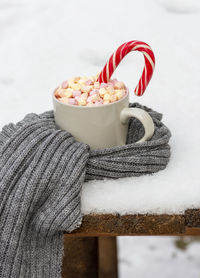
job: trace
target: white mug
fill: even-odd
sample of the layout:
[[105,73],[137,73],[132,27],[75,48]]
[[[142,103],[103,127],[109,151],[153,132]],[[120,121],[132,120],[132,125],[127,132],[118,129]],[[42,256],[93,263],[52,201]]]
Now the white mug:
[[151,138],[154,132],[154,124],[152,119],[146,111],[138,108],[129,108],[129,95],[128,93],[120,100],[109,104],[98,106],[78,106],[66,104],[61,102],[53,95],[53,100],[55,120],[58,127],[71,133],[77,141],[88,144],[93,149],[98,149],[109,148],[115,146],[125,145],[128,128],[128,121],[131,116],[137,119],[143,124],[145,132],[144,136],[137,143],[146,141]]

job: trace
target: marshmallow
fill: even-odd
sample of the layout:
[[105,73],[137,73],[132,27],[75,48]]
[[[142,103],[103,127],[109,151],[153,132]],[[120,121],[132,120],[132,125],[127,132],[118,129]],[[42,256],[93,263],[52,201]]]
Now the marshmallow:
[[92,96],[89,96],[87,99],[87,103],[93,103]]
[[99,91],[100,96],[103,97],[107,92],[108,91],[104,88],[100,88]]
[[81,93],[81,98],[85,99],[85,101],[88,97],[88,94],[87,93],[83,93],[82,95]]
[[78,82],[80,79],[80,77],[74,77],[73,79],[74,83],[78,83]]
[[54,94],[56,98],[60,97],[59,93],[58,92],[59,87],[57,87],[56,89],[55,87]]
[[100,83],[98,82],[94,82],[94,87],[95,89],[99,89],[100,87]]
[[95,106],[95,104],[91,102],[89,102],[88,101],[87,106]]
[[91,91],[92,87],[93,86],[81,86],[81,91],[84,93],[89,93]]
[[95,76],[91,76],[90,78],[94,84],[94,81],[95,83],[98,77]]
[[121,100],[119,99],[123,98],[124,94],[125,94],[125,90],[115,90],[116,92],[116,94],[115,94],[117,98],[117,100]]
[[71,83],[71,88],[74,90],[80,90],[81,89],[81,85],[77,83],[73,83],[72,85]]
[[78,101],[78,105],[81,106],[86,106],[87,103],[86,100],[80,97],[80,99]]
[[81,96],[81,91],[80,90],[76,90],[72,92],[72,96],[75,97],[77,96]]
[[75,77],[68,80],[62,82],[61,86],[60,86],[54,90],[54,94],[57,99],[62,102],[70,105],[89,106],[98,106],[106,104],[113,103],[123,98],[126,93],[126,88],[123,82],[120,82],[116,79],[111,80],[107,83],[101,83],[101,84],[97,81],[99,74],[95,76],[89,77]]
[[66,90],[64,89],[58,88],[57,93],[56,91],[56,95],[57,95],[62,98],[63,97],[65,97]]
[[95,89],[91,90],[93,91],[90,91],[89,95],[91,96],[95,94],[99,94],[99,90]]
[[108,86],[113,86],[113,83],[112,82],[108,82],[107,85]]
[[58,100],[64,103],[67,104],[68,104],[68,98],[67,97],[63,97]]
[[67,89],[68,85],[68,81],[67,80],[63,82],[61,86],[63,89]]
[[110,98],[111,98],[110,101],[113,102],[117,101],[117,98],[115,94],[113,95],[111,95]]
[[89,79],[90,80],[86,80],[85,83],[87,85],[93,85],[93,81]]
[[114,85],[119,81],[116,79],[114,79],[109,81]]
[[112,93],[113,95],[115,91],[113,86],[111,85],[109,85],[106,89],[108,93],[112,95]]
[[81,78],[79,81],[80,86],[81,85],[85,85],[86,79],[87,81],[87,77],[85,80],[85,78]]
[[111,101],[111,97],[110,94],[106,93],[103,97],[104,101]]
[[71,98],[72,96],[73,90],[69,88],[67,89],[66,89],[64,93],[65,97]]
[[117,89],[124,89],[125,87],[124,83],[122,82],[117,82],[114,84],[114,88]]
[[74,97],[78,104],[78,100],[79,101],[81,97],[80,96],[76,96]]
[[104,105],[99,101],[95,101],[95,106],[99,106]]
[[78,103],[76,99],[74,98],[68,98],[68,104],[73,105],[77,105]]
[[75,82],[74,83],[74,78],[70,78],[72,79],[68,79],[68,87],[71,87]]
[[94,102],[99,100],[99,95],[97,94],[92,94],[94,95],[90,96],[93,103]]
[[108,86],[107,83],[101,83],[100,88],[104,88]]

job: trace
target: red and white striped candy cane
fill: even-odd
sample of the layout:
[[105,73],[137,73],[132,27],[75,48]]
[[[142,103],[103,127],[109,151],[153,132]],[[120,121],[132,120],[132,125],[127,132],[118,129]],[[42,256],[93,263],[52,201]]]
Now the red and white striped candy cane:
[[137,96],[142,96],[152,76],[154,70],[155,64],[155,59],[154,54],[150,46],[147,44],[143,42],[134,40],[135,41],[130,41],[123,44],[113,53],[108,62],[107,62],[99,76],[97,81],[106,83],[109,82],[110,79],[114,71],[117,67],[121,61],[129,52],[134,51],[139,51],[143,53],[145,61],[145,64],[142,75],[137,86],[136,87],[134,91]]

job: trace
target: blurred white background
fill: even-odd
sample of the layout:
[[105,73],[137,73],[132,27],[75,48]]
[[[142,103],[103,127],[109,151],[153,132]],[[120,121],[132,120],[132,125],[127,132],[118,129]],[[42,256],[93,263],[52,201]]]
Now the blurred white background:
[[[48,0],[0,0],[0,59],[1,63],[0,72],[0,123],[1,127],[8,122],[21,120],[29,111],[38,113],[52,109],[51,96],[53,89],[65,79],[78,75],[93,75],[100,71],[111,54],[121,43],[135,39],[145,41],[151,45],[156,55],[156,71],[144,96],[139,100],[132,94],[131,99],[139,102],[161,112],[165,115],[165,123],[170,126],[173,135],[171,143],[172,147],[172,161],[167,171],[149,179],[144,177],[142,190],[135,190],[131,179],[123,189],[126,194],[132,189],[129,200],[131,212],[146,211],[170,211],[180,213],[187,207],[198,207],[200,203],[200,186],[198,168],[199,163],[200,145],[195,143],[200,141],[199,122],[199,95],[200,81],[199,77],[200,41],[199,31],[200,21],[200,0],[194,0],[103,0],[99,1],[91,0],[60,0],[54,1]],[[193,241],[185,248],[177,248],[174,238],[157,238],[153,237],[137,238],[119,238],[120,278],[142,277],[167,278],[175,277],[188,278],[199,277],[200,273],[199,245],[198,241]],[[120,190],[114,190],[116,183],[111,182],[107,194],[107,200],[103,195],[107,187],[99,183],[86,185],[83,192],[83,211],[87,213],[94,210],[94,205],[99,205],[98,210],[110,209],[109,205],[119,212],[125,213],[128,200],[121,198],[121,202],[112,203],[111,196],[118,197],[117,192],[122,196]],[[119,80],[123,80],[132,92],[142,72],[143,58],[141,54],[135,53],[125,58],[116,71],[115,75]],[[98,196],[103,196],[103,201],[98,202],[92,190],[98,192]],[[140,189],[140,180],[136,182]],[[192,136],[189,128],[193,129]],[[162,182],[163,188],[159,189]]]

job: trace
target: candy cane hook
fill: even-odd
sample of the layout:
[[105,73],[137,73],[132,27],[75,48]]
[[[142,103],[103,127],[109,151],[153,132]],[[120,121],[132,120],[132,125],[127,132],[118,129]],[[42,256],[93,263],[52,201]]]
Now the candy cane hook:
[[138,51],[142,52],[144,56],[145,64],[140,80],[134,91],[137,96],[142,96],[152,76],[155,66],[155,59],[154,54],[150,46],[147,44],[143,42],[134,40],[135,41],[130,41],[123,44],[113,53],[108,62],[107,62],[99,76],[97,81],[106,83],[109,82],[110,79],[114,71],[117,67],[121,61],[129,52],[134,51]]

